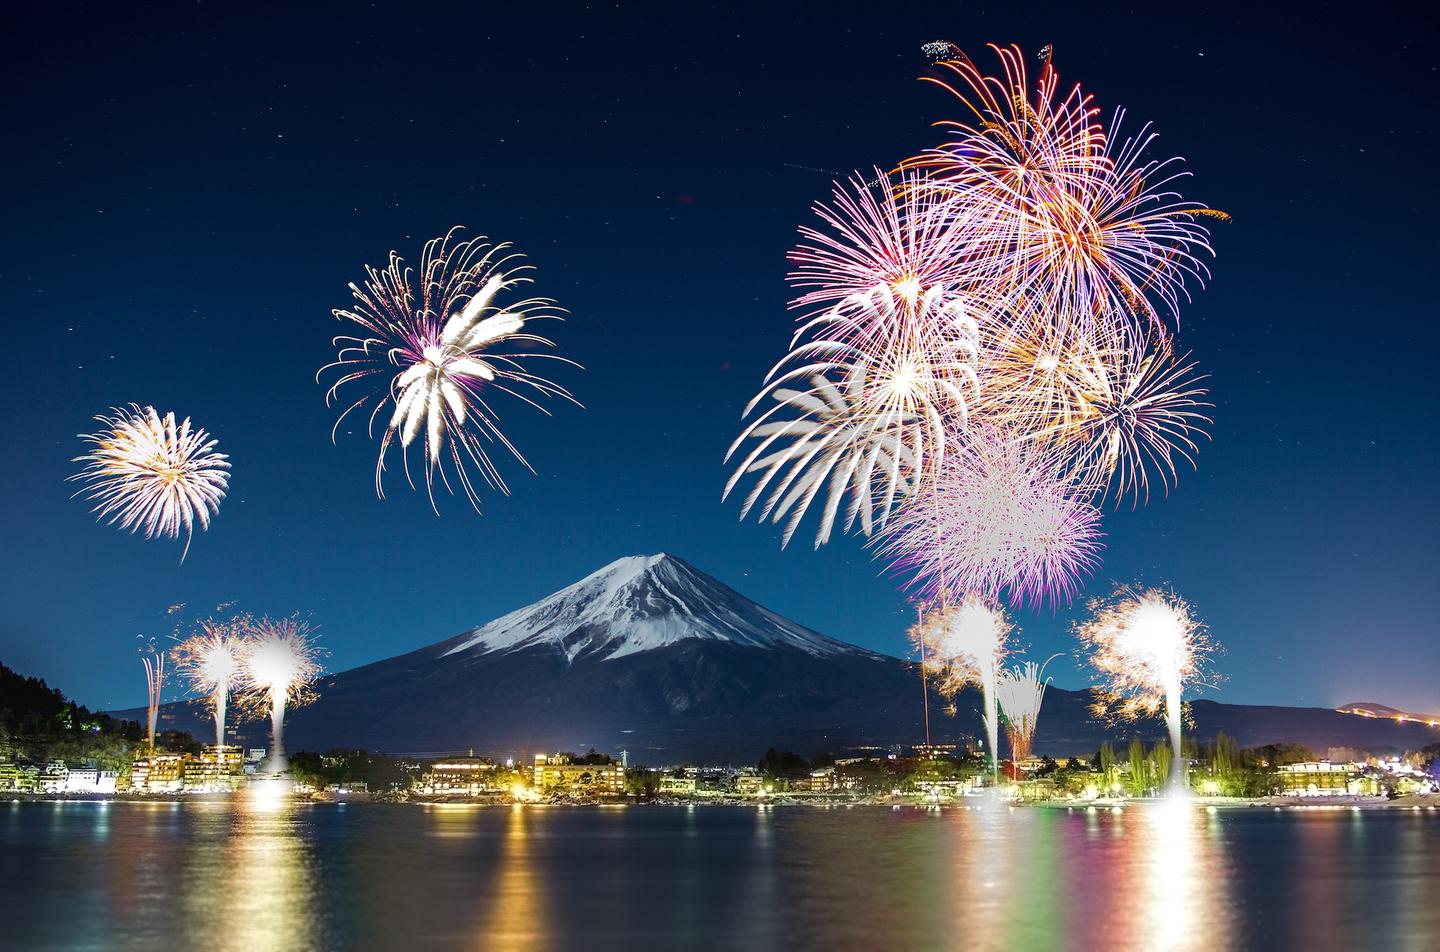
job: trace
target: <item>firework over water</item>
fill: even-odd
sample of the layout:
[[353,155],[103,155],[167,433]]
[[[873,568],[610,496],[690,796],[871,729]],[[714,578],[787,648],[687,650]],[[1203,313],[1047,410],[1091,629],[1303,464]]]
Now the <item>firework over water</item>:
[[998,674],[1011,650],[1010,637],[1013,627],[1004,612],[973,593],[953,603],[942,603],[924,613],[910,631],[911,640],[920,651],[925,666],[940,676],[941,694],[953,695],[968,684],[980,687],[983,701],[982,719],[993,769],[998,772],[998,735],[997,682]]
[[1098,565],[1101,548],[1100,514],[1079,489],[1060,475],[1055,460],[999,431],[979,431],[949,450],[938,474],[919,491],[885,531],[880,549],[899,572],[909,575],[924,598],[936,599],[948,592],[970,592],[1018,606],[1068,603]]
[[205,530],[227,492],[230,465],[226,455],[215,452],[216,443],[203,428],[193,427],[188,417],[178,424],[173,411],[162,416],[154,407],[133,405],[94,418],[105,426],[98,433],[81,435],[93,448],[73,461],[86,464],[81,472],[69,478],[86,483],[81,492],[96,504],[94,511],[100,519],[134,533],[143,529],[146,539],[162,536],[177,539],[183,529],[186,539],[182,562],[188,550],[195,526]]
[[1123,591],[1109,602],[1092,602],[1093,618],[1076,626],[1076,632],[1099,679],[1100,698],[1095,710],[1128,719],[1164,712],[1172,745],[1171,786],[1183,783],[1184,771],[1181,747],[1182,699],[1187,687],[1208,684],[1208,662],[1214,648],[1203,627],[1180,597],[1154,588],[1143,592]]
[[1043,676],[1049,660],[1042,664],[1030,661],[1008,669],[1002,669],[997,678],[997,691],[998,701],[1005,723],[1012,750],[1012,758],[1017,765],[1031,756],[1033,740],[1038,723],[1038,717],[1049,680]]
[[207,697],[215,720],[217,748],[224,745],[227,704],[229,695],[241,676],[241,660],[246,646],[243,639],[244,625],[242,621],[221,622],[207,620],[200,623],[199,630],[180,643],[172,652],[177,671],[189,684],[192,690]]
[[296,618],[279,619],[262,618],[245,620],[243,648],[240,655],[242,684],[248,693],[245,700],[251,711],[269,713],[272,725],[272,749],[267,762],[267,773],[279,773],[287,767],[283,739],[283,725],[287,707],[303,705],[313,699],[312,685],[322,672],[321,660],[325,653],[316,643],[315,633],[308,624]]
[[492,399],[501,393],[549,413],[539,400],[556,397],[575,402],[567,390],[532,371],[532,364],[546,359],[579,366],[554,354],[529,350],[554,347],[551,341],[523,330],[530,321],[561,318],[561,313],[548,298],[524,298],[500,303],[508,294],[532,281],[530,270],[506,244],[493,244],[482,238],[455,240],[458,228],[425,244],[417,274],[393,251],[386,269],[367,268],[363,286],[350,285],[355,301],[351,309],[335,309],[336,318],[360,326],[363,336],[336,336],[337,359],[321,370],[317,378],[332,370],[340,374],[327,391],[327,403],[341,403],[340,390],[358,382],[370,388],[343,408],[332,435],[353,410],[368,416],[367,432],[372,433],[378,419],[384,425],[375,474],[377,494],[382,496],[386,453],[398,441],[408,482],[412,483],[407,450],[420,440],[426,489],[433,508],[435,478],[454,493],[451,478],[478,512],[479,496],[471,469],[496,490],[509,491],[485,444],[497,444],[529,470],[529,464],[501,430]]

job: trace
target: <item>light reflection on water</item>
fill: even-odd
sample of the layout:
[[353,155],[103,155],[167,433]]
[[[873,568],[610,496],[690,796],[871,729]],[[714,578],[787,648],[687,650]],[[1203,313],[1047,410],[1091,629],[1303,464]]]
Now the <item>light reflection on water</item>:
[[1189,802],[1132,805],[1123,810],[1050,810],[986,803],[971,809],[668,807],[601,808],[279,804],[270,810],[226,803],[11,803],[0,815],[0,914],[9,947],[32,949],[185,948],[268,950],[319,948],[482,948],[525,951],[555,948],[1026,948],[1440,947],[1440,811],[1210,811]]

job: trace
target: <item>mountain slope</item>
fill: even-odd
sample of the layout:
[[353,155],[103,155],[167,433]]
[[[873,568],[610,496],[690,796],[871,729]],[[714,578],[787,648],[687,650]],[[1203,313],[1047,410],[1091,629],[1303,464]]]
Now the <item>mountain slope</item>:
[[[923,738],[921,685],[914,664],[830,639],[778,616],[676,557],[662,555],[622,558],[537,603],[426,648],[324,678],[316,705],[292,712],[287,722],[287,747],[316,750],[347,746],[422,755],[475,749],[491,755],[527,758],[535,752],[568,749],[630,750],[634,762],[752,761],[771,744],[810,754],[824,750],[917,743]],[[1206,738],[1222,729],[1246,746],[1281,741],[1303,742],[1323,752],[1330,746],[1354,746],[1382,752],[1414,748],[1440,740],[1440,733],[1426,727],[1313,709],[1235,706],[1200,700],[1193,705],[1197,737]],[[1164,735],[1160,721],[1116,729],[1092,718],[1089,693],[1051,688],[1047,693],[1035,750],[1058,756],[1093,752],[1105,737],[1123,741],[1133,733],[1152,741]],[[959,741],[979,733],[979,698],[966,691],[956,699],[957,717],[944,717],[932,696],[930,724],[934,742]],[[170,704],[161,715],[166,724],[205,733],[204,712],[192,704]],[[265,744],[265,724],[242,725],[240,737],[256,746]]]

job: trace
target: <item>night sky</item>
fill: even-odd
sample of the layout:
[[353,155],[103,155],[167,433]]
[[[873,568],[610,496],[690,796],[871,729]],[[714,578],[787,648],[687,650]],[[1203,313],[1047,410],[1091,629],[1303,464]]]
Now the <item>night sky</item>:
[[[1440,711],[1436,636],[1435,241],[1435,33],[1370,5],[1326,4],[1300,15],[1188,5],[1104,13],[948,2],[904,7],[807,4],[780,15],[710,7],[468,5],[443,15],[416,3],[337,7],[324,13],[212,3],[125,15],[112,5],[67,5],[8,24],[0,58],[7,83],[0,302],[9,354],[0,385],[8,411],[0,509],[0,659],[96,707],[143,703],[136,634],[168,635],[174,602],[202,612],[228,600],[260,613],[310,612],[339,670],[426,645],[528,603],[623,555],[670,551],[786,616],[834,637],[900,655],[912,610],[858,537],[810,550],[813,522],[782,552],[776,528],[738,520],[737,501],[722,506],[723,453],[738,430],[740,411],[789,340],[785,253],[835,173],[896,161],[942,139],[929,123],[956,114],[945,93],[919,81],[922,42],[944,37],[989,66],[986,41],[1054,46],[1059,74],[1161,131],[1160,150],[1188,158],[1191,195],[1235,216],[1214,226],[1214,280],[1183,314],[1180,340],[1212,375],[1214,438],[1170,495],[1108,516],[1105,566],[1086,594],[1105,594],[1115,582],[1173,582],[1225,644],[1219,700],[1325,706],[1360,699]],[[330,358],[348,283],[394,248],[413,261],[423,241],[457,224],[516,243],[539,269],[539,289],[572,312],[550,335],[587,371],[557,375],[587,407],[556,405],[553,419],[509,403],[502,422],[540,474],[506,465],[512,496],[488,495],[479,517],[459,498],[439,495],[440,516],[392,470],[385,501],[373,493],[374,441],[350,427],[335,445],[316,370]],[[66,478],[94,414],[131,401],[179,411],[212,431],[235,465],[230,497],[180,565],[181,542],[146,540],[97,524]],[[1076,607],[1054,614],[1021,613],[1022,637],[1041,657],[1070,647]],[[1083,683],[1071,666],[1057,670],[1062,687]]]

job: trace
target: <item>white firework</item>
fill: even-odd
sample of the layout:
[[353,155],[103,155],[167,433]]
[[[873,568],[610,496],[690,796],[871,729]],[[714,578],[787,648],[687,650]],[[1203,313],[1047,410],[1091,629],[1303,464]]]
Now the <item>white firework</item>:
[[131,404],[129,408],[113,408],[111,416],[99,415],[94,418],[105,426],[99,433],[81,435],[93,448],[73,461],[86,464],[81,472],[69,478],[86,483],[81,493],[96,503],[94,510],[98,518],[134,533],[143,529],[146,539],[160,537],[178,538],[182,530],[186,533],[185,557],[195,528],[207,529],[227,491],[230,465],[227,455],[215,452],[216,443],[203,428],[193,427],[188,417],[178,424],[172,411],[162,416],[154,407]]

